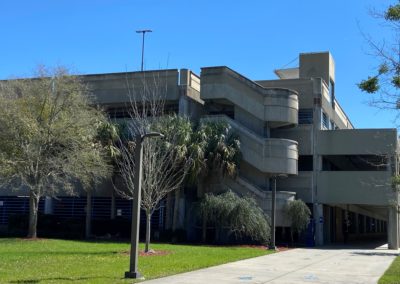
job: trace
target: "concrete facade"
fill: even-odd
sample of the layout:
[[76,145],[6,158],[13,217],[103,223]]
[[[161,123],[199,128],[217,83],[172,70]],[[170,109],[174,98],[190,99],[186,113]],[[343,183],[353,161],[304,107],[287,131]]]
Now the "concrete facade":
[[[203,120],[224,121],[231,125],[240,138],[243,158],[237,178],[209,181],[210,190],[220,191],[231,189],[241,195],[252,194],[268,215],[271,210],[271,181],[276,178],[278,190],[277,199],[277,226],[288,227],[290,222],[284,212],[286,204],[296,198],[304,200],[313,211],[314,240],[317,245],[343,241],[345,230],[354,239],[387,234],[389,248],[399,248],[399,217],[394,205],[399,206],[399,196],[392,183],[392,177],[398,174],[398,148],[397,131],[393,129],[355,129],[335,97],[335,64],[329,52],[299,54],[299,68],[275,70],[280,79],[253,81],[227,67],[204,67],[199,76],[187,69],[176,69],[140,72],[88,75],[83,76],[83,80],[89,85],[95,102],[99,104],[108,112],[111,119],[119,120],[129,118],[128,111],[132,100],[142,101],[144,91],[150,92],[152,99],[165,100],[165,112],[172,112],[191,117],[194,121]],[[183,227],[191,225],[186,195],[182,194],[180,202],[180,223]],[[105,185],[96,194],[106,197],[110,196],[110,186]],[[2,191],[1,195],[14,195],[12,191]]]
[[[335,67],[333,59],[329,52],[318,53],[300,54],[298,77],[293,78],[293,70],[289,70],[292,77],[285,77],[288,79],[256,81],[264,87],[284,87],[296,90],[299,94],[299,126],[295,129],[280,129],[271,134],[275,137],[283,137],[299,141],[299,172],[298,176],[282,180],[278,183],[278,187],[282,190],[296,191],[297,196],[313,206],[313,215],[315,222],[315,239],[317,245],[343,240],[344,230],[349,230],[352,237],[360,237],[368,231],[372,233],[383,233],[382,226],[388,227],[388,239],[390,248],[398,248],[398,223],[396,210],[393,206],[398,205],[398,194],[392,183],[392,177],[398,173],[398,144],[397,131],[393,129],[355,129],[336,99],[334,91],[335,85]],[[285,70],[278,70],[277,75],[285,75]],[[363,226],[358,225],[363,218]],[[361,226],[364,231],[360,231]]]

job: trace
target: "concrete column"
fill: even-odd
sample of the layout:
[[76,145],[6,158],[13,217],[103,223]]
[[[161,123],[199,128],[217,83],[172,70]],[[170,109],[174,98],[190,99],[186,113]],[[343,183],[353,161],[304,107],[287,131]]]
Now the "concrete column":
[[335,228],[336,228],[335,232],[336,242],[342,242],[344,241],[343,226],[343,218],[342,209],[338,207],[335,207]]
[[189,104],[188,100],[186,96],[181,95],[179,99],[179,115],[182,116],[189,116]]
[[324,229],[324,243],[327,244],[331,243],[333,241],[331,238],[331,208],[330,206],[326,206],[324,212],[324,221],[323,225]]
[[320,246],[324,244],[323,231],[323,224],[324,220],[323,211],[323,205],[321,204],[314,204],[313,208],[314,212],[315,228],[315,244],[318,246]]
[[396,249],[396,251],[399,247],[399,222],[398,213],[396,209],[397,208],[390,207],[389,209],[388,232],[388,248],[391,249]]
[[178,224],[178,228],[180,229],[184,228],[185,214],[185,200],[184,193],[182,193],[183,195],[184,196],[179,199],[179,207]]
[[270,138],[270,128],[268,123],[267,121],[264,125],[263,132],[263,137],[266,138]]
[[182,68],[184,69],[180,69],[179,75],[180,75],[179,85],[184,86],[189,86],[190,84],[190,70],[186,69]]
[[50,197],[46,196],[45,199],[44,210],[44,214],[53,214],[53,199]]
[[364,229],[363,233],[366,234],[367,232],[367,218],[364,214],[363,219]]

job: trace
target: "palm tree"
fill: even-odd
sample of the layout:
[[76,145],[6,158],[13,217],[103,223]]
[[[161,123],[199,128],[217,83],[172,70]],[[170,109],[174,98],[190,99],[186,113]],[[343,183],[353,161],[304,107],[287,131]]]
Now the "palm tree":
[[97,178],[100,170],[103,170],[105,173],[100,176],[114,178],[115,170],[115,160],[118,155],[119,151],[114,145],[114,143],[118,137],[118,129],[116,125],[112,123],[108,122],[102,122],[97,125],[97,135],[93,144],[103,153],[104,157],[103,157],[107,162],[107,166],[102,169],[98,168],[94,168],[94,170],[91,174],[91,179],[87,181],[83,181],[82,184],[86,192],[86,210],[85,233],[85,238],[91,238],[92,208],[92,194],[95,189],[96,184],[102,181]]
[[[101,125],[99,129],[97,138],[100,142],[105,150],[108,157],[108,161],[113,170],[111,177],[111,181],[113,186],[115,186],[115,179],[118,172],[117,159],[120,155],[120,151],[115,145],[119,139],[119,135],[121,131],[121,126],[111,122],[106,122]],[[111,196],[111,219],[115,219],[115,191],[112,187]]]
[[190,163],[187,159],[187,145],[190,140],[192,132],[192,124],[188,118],[175,115],[167,115],[152,120],[149,129],[162,133],[165,137],[162,139],[149,139],[144,141],[143,146],[143,172],[142,189],[141,208],[146,212],[146,235],[145,252],[148,252],[150,243],[151,217],[154,212],[159,206],[160,202],[170,193],[178,191],[181,187],[187,173]]
[[[164,134],[164,141],[170,145],[169,151],[176,151],[181,160],[186,162],[182,162],[182,166],[190,164],[190,161],[188,161],[188,147],[190,144],[193,134],[193,126],[189,118],[175,115],[169,115],[158,120],[158,123],[155,123],[152,128]],[[182,188],[181,186],[167,194],[167,201],[169,204],[167,204],[168,210],[170,209],[170,204],[171,195],[174,194],[174,203],[172,223],[172,231],[176,232],[175,231],[177,227],[179,211],[179,201],[181,196]],[[166,216],[169,216],[168,212]],[[167,223],[171,223],[168,220]]]
[[[224,122],[220,122],[204,121],[198,126],[198,130],[194,134],[189,147],[189,156],[192,161],[189,173],[189,182],[193,182],[197,183],[198,195],[204,195],[208,190],[205,186],[205,181],[216,175],[218,179],[227,176],[234,177],[237,173],[241,157],[240,148],[240,142],[238,137],[232,130],[230,125]],[[202,241],[205,242],[206,238],[207,220],[206,216],[203,216],[202,233]]]

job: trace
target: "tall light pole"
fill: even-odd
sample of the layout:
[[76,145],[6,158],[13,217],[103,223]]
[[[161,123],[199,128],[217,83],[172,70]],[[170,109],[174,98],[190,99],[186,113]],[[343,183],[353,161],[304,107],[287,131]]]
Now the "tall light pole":
[[137,30],[136,33],[142,33],[142,50],[141,67],[141,71],[143,71],[144,63],[144,51],[145,35],[147,33],[152,32],[152,30],[146,29],[144,30]]
[[156,132],[148,132],[150,133],[140,134],[135,137],[135,162],[136,166],[135,173],[135,183],[133,195],[132,208],[131,238],[130,264],[129,271],[125,272],[125,278],[142,278],[142,275],[138,271],[138,254],[139,238],[140,216],[141,191],[142,169],[142,162],[143,150],[142,143],[145,138],[152,137],[158,137],[162,138],[165,136],[163,134]]
[[276,186],[277,178],[280,177],[286,177],[286,175],[282,174],[278,175],[276,175],[272,177],[273,179],[272,194],[271,203],[271,240],[269,245],[269,249],[276,250],[275,236],[276,234]]
[[274,176],[273,178],[272,197],[272,201],[271,199],[272,204],[271,209],[271,239],[269,247],[269,249],[276,250],[275,239],[275,230],[276,224],[275,226],[276,214],[276,182],[277,176]]

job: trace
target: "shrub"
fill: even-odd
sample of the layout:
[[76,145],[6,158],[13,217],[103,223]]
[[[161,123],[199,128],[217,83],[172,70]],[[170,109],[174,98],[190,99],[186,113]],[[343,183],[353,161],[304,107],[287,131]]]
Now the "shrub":
[[265,244],[269,241],[270,233],[270,228],[269,221],[263,210],[259,207],[254,199],[250,197],[240,197],[231,191],[228,191],[220,195],[206,194],[200,205],[200,212],[201,216],[215,225],[217,233],[222,228],[228,228],[230,234],[234,234],[236,238],[249,238],[254,241]]
[[297,232],[299,234],[306,229],[308,225],[310,220],[311,212],[307,205],[301,200],[294,200],[287,204],[286,211],[291,221],[291,232],[292,242],[293,240],[293,231]]

